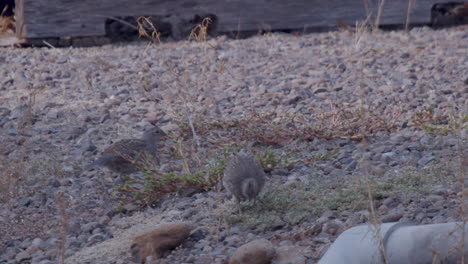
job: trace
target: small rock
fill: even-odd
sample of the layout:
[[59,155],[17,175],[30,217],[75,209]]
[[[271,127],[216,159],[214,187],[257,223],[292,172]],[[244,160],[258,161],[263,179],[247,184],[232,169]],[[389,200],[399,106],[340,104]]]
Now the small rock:
[[428,196],[427,195],[426,199],[433,203],[440,201],[443,201],[444,199],[444,197],[439,195],[433,194],[432,194]]
[[24,251],[23,251],[19,253],[18,253],[15,258],[16,263],[22,263],[28,261],[32,258],[30,254],[28,252]]
[[433,154],[432,153],[428,153],[424,155],[423,156],[423,157],[419,159],[417,163],[419,167],[423,167],[427,165],[434,160],[435,160],[435,158]]
[[137,210],[138,208],[135,204],[129,203],[128,203],[123,206],[122,205],[121,212],[125,214],[130,213]]
[[273,169],[271,172],[272,175],[285,176],[287,176],[289,173],[290,172],[286,169]]
[[51,178],[48,182],[48,185],[51,187],[57,188],[61,186],[60,182],[56,179],[55,178]]
[[306,258],[301,252],[299,248],[292,246],[282,246],[284,247],[277,248],[276,251],[276,255],[271,263],[272,264],[306,264]]
[[18,251],[20,250],[15,247],[8,247],[3,251],[0,260],[2,260],[2,258],[6,260],[12,260],[16,255]]
[[387,162],[389,162],[395,158],[396,157],[396,153],[394,152],[386,152],[381,155],[381,161],[389,163]]
[[97,233],[92,235],[88,238],[87,244],[88,242],[88,246],[104,241],[106,237],[105,234],[101,233]]
[[392,212],[388,214],[381,217],[380,220],[383,223],[396,222],[400,220],[403,216],[403,212],[399,211],[395,212]]
[[324,88],[319,88],[315,90],[314,93],[315,94],[324,93],[328,92],[328,90]]
[[230,259],[229,264],[266,264],[270,263],[273,258],[275,254],[274,248],[271,242],[265,239],[258,239],[260,240],[255,240],[243,245],[236,250]]
[[415,221],[420,222],[427,217],[426,213],[422,212],[420,212],[416,214],[414,218]]
[[239,236],[240,235],[232,235],[227,237],[226,236],[224,243],[225,241],[226,245],[230,246],[234,246],[238,244],[241,239]]
[[400,58],[405,59],[410,57],[410,54],[408,53],[403,53],[400,57]]
[[35,238],[32,242],[32,246],[38,247],[39,249],[43,250],[47,249],[48,245],[47,243],[40,238]]
[[55,263],[49,260],[46,259],[41,261],[37,264],[52,264]]
[[173,223],[169,224],[164,224],[159,226],[151,231],[147,232],[136,237],[135,238],[131,247],[132,256],[134,261],[138,263],[146,263],[146,257],[152,257],[157,260],[162,257],[167,252],[178,246],[188,237],[193,229],[191,225],[184,223]]
[[190,235],[190,239],[196,241],[198,241],[205,238],[206,236],[203,230],[201,229],[199,229],[197,230]]
[[19,206],[24,207],[28,207],[32,202],[32,199],[29,197],[24,197],[17,200],[18,207]]
[[89,223],[88,223],[81,225],[81,231],[85,233],[92,233],[93,230],[99,226],[101,225],[97,222],[91,222]]
[[334,219],[336,220],[329,221],[324,224],[322,228],[322,231],[333,236],[337,235],[337,234],[341,233],[344,228],[344,224],[339,220]]
[[346,167],[346,169],[345,170],[349,172],[354,171],[356,168],[358,164],[358,162],[354,160]]
[[400,204],[400,200],[397,198],[391,197],[387,197],[389,198],[384,199],[382,203],[389,208],[394,208]]
[[78,143],[81,145],[81,150],[82,154],[83,154],[89,151],[90,152],[92,152],[96,150],[97,148],[93,142],[89,137],[85,136],[81,142]]
[[76,126],[68,129],[66,133],[68,134],[67,140],[70,140],[78,138],[80,136],[85,133],[87,129],[84,127],[80,126]]

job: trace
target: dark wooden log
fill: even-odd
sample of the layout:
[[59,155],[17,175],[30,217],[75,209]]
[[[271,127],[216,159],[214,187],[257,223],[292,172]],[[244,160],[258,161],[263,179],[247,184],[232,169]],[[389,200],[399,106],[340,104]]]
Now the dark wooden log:
[[434,27],[440,27],[457,25],[468,24],[468,3],[458,2],[450,2],[448,3],[439,3],[434,5],[431,9],[431,25]]
[[[217,30],[222,32],[294,29],[327,28],[336,26],[338,22],[354,25],[356,21],[363,20],[370,14],[373,23],[380,0],[288,0],[233,0],[227,1],[211,0],[83,0],[16,0],[17,37],[23,39],[57,37],[59,38],[71,36],[75,37],[102,36],[106,35],[106,22],[117,17],[136,17],[144,15],[160,18],[163,25],[171,24],[173,34],[186,34],[187,28],[192,29],[191,20],[204,14],[214,14],[217,18]],[[386,0],[380,20],[380,25],[400,25],[405,24],[408,5],[408,0]],[[436,0],[416,0],[415,4],[410,13],[410,23],[415,24],[429,24],[431,7],[437,3],[445,3],[450,1]]]

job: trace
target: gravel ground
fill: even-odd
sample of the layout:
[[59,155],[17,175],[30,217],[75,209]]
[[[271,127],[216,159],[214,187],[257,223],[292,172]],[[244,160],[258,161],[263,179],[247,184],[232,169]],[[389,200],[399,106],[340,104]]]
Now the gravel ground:
[[[267,238],[278,248],[289,248],[301,263],[315,263],[330,244],[345,229],[369,221],[370,215],[367,209],[350,206],[329,206],[318,211],[296,207],[302,200],[294,195],[302,192],[314,201],[322,198],[308,186],[319,186],[331,194],[336,190],[358,188],[356,182],[367,174],[378,182],[391,182],[402,189],[376,198],[377,217],[383,222],[411,220],[423,224],[459,221],[463,186],[468,179],[460,172],[466,147],[466,120],[461,122],[459,116],[468,114],[468,33],[466,26],[436,31],[426,28],[418,28],[405,32],[354,33],[345,31],[299,36],[275,34],[234,41],[223,37],[201,43],[189,42],[168,43],[152,46],[140,43],[89,48],[62,48],[0,49],[0,153],[2,157],[0,220],[0,263],[53,263],[64,254],[67,263],[128,263],[130,243],[133,236],[161,223],[184,221],[196,223],[198,228],[189,239],[165,259],[167,263],[224,263],[238,246],[259,238]],[[365,142],[344,133],[337,127],[327,135],[284,141],[272,146],[273,152],[284,157],[302,160],[293,165],[275,168],[268,172],[269,183],[262,199],[266,202],[289,191],[293,194],[284,196],[299,213],[305,212],[298,221],[280,217],[271,223],[252,211],[241,218],[234,216],[233,207],[224,190],[214,190],[183,196],[170,195],[161,199],[157,206],[140,211],[131,203],[120,203],[113,194],[119,178],[102,170],[84,171],[80,168],[96,159],[98,153],[118,138],[139,137],[149,119],[157,119],[160,126],[171,135],[182,122],[199,124],[211,119],[230,120],[244,118],[247,112],[271,113],[272,123],[290,116],[306,117],[309,123],[320,119],[321,113],[336,113],[344,109],[360,113],[365,121],[354,130],[361,131],[365,125],[377,124]],[[414,117],[432,108],[438,127],[465,127],[446,133],[428,133],[415,125]],[[165,172],[180,165],[181,160],[168,152],[161,157]],[[268,146],[250,139],[241,142],[257,153],[265,152]],[[211,139],[200,132],[198,141],[207,153],[214,153],[216,147],[207,143]],[[347,200],[357,199],[352,191],[339,193]],[[325,124],[332,125],[334,116],[325,116]],[[177,138],[167,141],[168,148],[175,146]],[[409,186],[425,188],[415,193]],[[17,182],[14,171],[23,175]],[[7,186],[15,192],[8,197]]]

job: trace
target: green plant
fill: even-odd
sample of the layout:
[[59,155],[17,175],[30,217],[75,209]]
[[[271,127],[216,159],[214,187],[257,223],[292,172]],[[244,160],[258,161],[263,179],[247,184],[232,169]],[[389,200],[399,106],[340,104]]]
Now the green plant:
[[229,207],[222,213],[223,217],[228,224],[238,224],[259,230],[271,229],[279,225],[294,225],[311,217],[317,217],[325,211],[329,210],[344,211],[356,211],[369,208],[369,198],[373,202],[389,197],[420,197],[431,192],[435,185],[454,183],[456,179],[448,168],[441,166],[433,166],[425,169],[408,168],[390,175],[377,177],[356,178],[344,181],[339,184],[323,184],[319,182],[280,184],[273,182],[267,184],[256,205],[245,210],[243,214],[239,215],[234,207]]
[[283,163],[283,159],[276,154],[272,149],[270,145],[264,152],[257,155],[255,157],[260,163],[264,169],[264,170],[268,172],[279,167]]
[[223,149],[215,158],[209,159],[205,159],[208,161],[202,167],[194,168],[190,171],[184,167],[189,163],[193,163],[189,160],[184,160],[182,163],[184,168],[180,170],[176,169],[168,173],[162,173],[150,158],[139,158],[140,162],[137,165],[143,173],[143,178],[139,179],[131,178],[126,178],[124,183],[116,187],[117,197],[123,201],[133,203],[142,207],[150,205],[159,198],[170,193],[180,193],[187,189],[195,189],[200,191],[209,189],[221,182],[226,164],[226,159],[230,153],[230,149]]
[[339,152],[339,148],[334,148],[333,150],[325,153],[320,153],[316,154],[313,158],[313,160],[327,160],[336,157]]
[[232,207],[223,212],[224,219],[230,224],[241,224],[250,228],[254,228],[260,231],[271,229],[278,225],[297,224],[316,212],[316,209],[312,205],[315,198],[314,194],[306,189],[305,185],[297,183],[286,185],[275,185],[275,183],[271,183],[266,185],[258,202],[252,207],[247,210],[241,215],[238,214],[236,208]]
[[222,181],[223,176],[226,165],[226,159],[227,155],[226,154],[223,156],[218,156],[213,159],[208,165],[207,176],[207,181],[210,186],[214,186]]
[[146,174],[142,180],[128,178],[123,184],[116,186],[117,197],[123,201],[130,202],[142,207],[151,205],[159,198],[169,193],[175,193],[180,192],[188,188],[204,189],[207,185],[207,184],[202,174],[178,174],[174,172],[162,174],[161,175],[155,174]]

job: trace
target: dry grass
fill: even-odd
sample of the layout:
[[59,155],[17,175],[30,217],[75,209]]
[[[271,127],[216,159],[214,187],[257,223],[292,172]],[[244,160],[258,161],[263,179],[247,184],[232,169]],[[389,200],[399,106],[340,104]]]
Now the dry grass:
[[137,25],[138,33],[140,37],[144,37],[148,39],[153,43],[157,43],[160,44],[161,42],[160,34],[152,22],[151,22],[149,17],[138,17],[137,20]]
[[63,191],[59,191],[56,196],[55,203],[57,204],[59,213],[61,217],[60,216],[59,225],[59,234],[60,234],[58,246],[58,259],[60,264],[64,264],[65,263],[65,259],[66,247],[65,247],[68,230],[69,217],[66,209],[68,208],[69,204],[66,197],[65,193]]
[[5,13],[8,7],[9,6],[5,6],[3,10],[1,10],[0,15],[0,36],[7,34],[11,34],[15,32],[16,24],[16,23],[13,16],[4,16]]
[[11,198],[33,193],[35,191],[28,185],[38,179],[44,179],[52,177],[56,177],[60,178],[64,176],[62,169],[62,163],[61,158],[64,154],[56,152],[50,152],[46,157],[33,159],[30,157],[31,151],[31,129],[33,125],[35,117],[36,97],[46,88],[42,85],[36,85],[27,97],[20,98],[20,102],[25,107],[22,112],[16,123],[16,134],[14,138],[6,138],[0,142],[3,147],[8,149],[9,155],[2,155],[0,158],[0,200],[5,201]]
[[405,27],[405,31],[408,31],[409,29],[410,22],[411,12],[415,5],[415,0],[408,0],[407,12],[406,14]]
[[459,142],[460,150],[459,154],[460,160],[460,167],[458,171],[458,183],[461,188],[458,196],[459,204],[459,214],[461,217],[461,224],[459,225],[457,230],[453,231],[460,234],[460,239],[459,243],[455,246],[456,252],[460,252],[460,264],[468,263],[464,253],[468,251],[467,246],[465,243],[465,239],[468,235],[466,232],[466,228],[468,224],[468,200],[467,175],[466,169],[468,166],[468,158],[465,151],[460,147],[465,145]]
[[446,135],[450,133],[457,133],[468,128],[468,114],[461,111],[457,113],[453,112],[446,114],[437,113],[434,105],[422,109],[414,113],[414,117],[411,121],[411,124],[421,129],[425,132],[430,135]]
[[[10,157],[2,156],[0,160],[0,200],[7,200],[23,193],[21,182],[31,169],[30,165],[28,164],[29,148],[28,135],[33,123],[33,114],[36,95],[41,89],[37,89],[30,93],[26,108],[17,122],[16,146],[10,146],[15,149]],[[1,145],[6,145],[9,143],[5,141]]]
[[[371,182],[370,177],[370,164],[362,159],[361,159],[359,163],[364,168],[363,179],[366,189],[368,205],[369,217],[368,222],[369,228],[373,233],[373,238],[378,245],[379,252],[385,264],[388,264],[388,257],[385,248],[384,241],[384,237],[381,231],[381,225],[377,211],[374,194],[375,194],[374,186]],[[368,148],[368,142],[364,141],[362,144],[364,148]]]
[[[381,132],[388,132],[394,130],[398,125],[401,113],[398,109],[394,111],[394,115],[390,118],[385,117],[367,108],[361,107],[345,106],[336,104],[332,104],[330,110],[318,114],[310,115],[303,115],[299,114],[287,116],[279,112],[267,112],[263,113],[252,111],[237,119],[206,119],[206,117],[195,118],[195,129],[200,137],[209,138],[210,145],[217,146],[226,146],[241,145],[247,142],[257,142],[264,145],[284,145],[299,140],[303,140],[307,141],[315,138],[326,139],[349,139],[359,141],[365,138],[373,137],[377,135]],[[190,127],[189,127],[180,122],[181,136],[185,138],[189,138]]]
[[195,40],[198,42],[203,42],[207,40],[208,35],[208,31],[209,27],[213,22],[211,18],[207,17],[205,17],[200,24],[197,24],[191,31],[189,36],[189,40]]
[[378,6],[377,13],[375,19],[374,26],[373,28],[374,32],[379,30],[380,23],[381,17],[383,10],[383,8],[385,4],[385,0],[378,0]]

